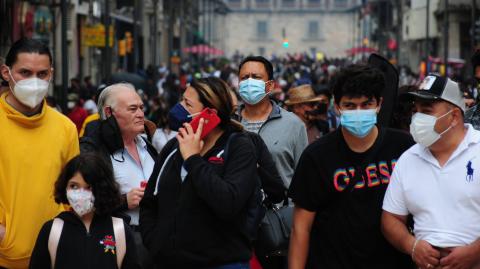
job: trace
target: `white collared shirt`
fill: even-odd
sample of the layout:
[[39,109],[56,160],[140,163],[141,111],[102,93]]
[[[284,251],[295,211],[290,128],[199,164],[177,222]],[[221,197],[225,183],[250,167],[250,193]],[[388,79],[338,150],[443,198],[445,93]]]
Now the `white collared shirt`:
[[443,247],[451,247],[467,245],[480,238],[480,131],[475,130],[470,124],[466,124],[467,131],[463,140],[442,168],[437,160],[431,153],[429,149],[417,144],[412,147],[402,155],[396,165],[384,199],[383,209],[393,214],[404,215],[412,214],[414,218],[414,232],[417,239],[425,240],[434,246]]
[[[111,156],[110,156],[113,168],[115,179],[119,185],[121,194],[126,194],[133,188],[140,188],[142,180],[147,182],[153,170],[154,164],[154,160],[148,152],[146,143],[139,134],[135,140],[140,160],[141,166],[140,166],[125,148],[123,154],[124,162],[117,161],[122,159],[122,150],[117,151]],[[130,225],[139,225],[139,208],[135,208],[137,209],[129,210],[126,212],[131,218]]]

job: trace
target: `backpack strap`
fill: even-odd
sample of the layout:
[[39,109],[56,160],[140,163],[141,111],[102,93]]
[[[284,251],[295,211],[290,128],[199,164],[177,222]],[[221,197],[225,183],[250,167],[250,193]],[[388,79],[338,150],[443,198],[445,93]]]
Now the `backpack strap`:
[[157,157],[158,153],[157,151],[150,141],[146,138],[142,136],[140,137],[145,141],[146,145],[147,152],[148,152],[153,159],[155,159]]
[[226,163],[228,154],[229,153],[229,149],[231,141],[237,136],[241,134],[242,133],[236,132],[233,133],[229,135],[231,136],[229,136],[224,149],[221,153],[222,153],[225,164]]
[[158,187],[160,179],[167,163],[174,154],[178,151],[178,147],[177,147],[168,155],[163,163],[159,173],[157,177],[157,179],[155,183],[155,189],[153,195],[156,196],[158,192]]
[[58,218],[54,218],[51,228],[48,240],[48,250],[50,255],[51,263],[51,268],[53,269],[55,268],[56,256],[60,237],[62,233],[64,222],[62,219]]
[[117,265],[119,269],[120,269],[124,259],[126,252],[126,243],[125,230],[124,223],[123,219],[115,217],[112,217],[112,221],[114,233],[114,235],[116,243],[116,251]]

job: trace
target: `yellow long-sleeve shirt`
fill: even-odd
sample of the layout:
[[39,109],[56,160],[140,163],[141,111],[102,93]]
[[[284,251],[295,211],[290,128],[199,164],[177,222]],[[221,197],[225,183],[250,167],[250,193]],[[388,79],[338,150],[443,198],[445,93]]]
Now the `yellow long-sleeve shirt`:
[[13,269],[22,268],[28,268],[29,259],[39,231],[44,223],[62,211],[63,207],[55,203],[53,197],[54,184],[64,166],[68,161],[79,153],[78,137],[76,127],[68,118],[47,106],[45,100],[40,114],[28,117],[20,113],[7,103],[5,99],[9,92],[0,95],[0,224],[6,227],[5,237],[0,243],[0,266]]

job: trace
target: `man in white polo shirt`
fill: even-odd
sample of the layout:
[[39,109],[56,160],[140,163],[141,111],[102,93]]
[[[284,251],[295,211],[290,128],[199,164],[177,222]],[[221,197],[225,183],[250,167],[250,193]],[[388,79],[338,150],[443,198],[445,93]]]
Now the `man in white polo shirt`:
[[[429,75],[421,84],[418,91],[411,93],[415,98],[416,112],[412,118],[410,132],[417,143],[402,155],[396,165],[384,199],[382,221],[382,229],[387,240],[398,249],[410,255],[419,268],[440,268],[444,269],[461,268],[480,268],[480,175],[480,131],[476,131],[470,124],[463,124],[465,106],[462,94],[457,84],[451,80],[435,75]],[[414,217],[414,235],[410,234],[406,224],[409,213]]]

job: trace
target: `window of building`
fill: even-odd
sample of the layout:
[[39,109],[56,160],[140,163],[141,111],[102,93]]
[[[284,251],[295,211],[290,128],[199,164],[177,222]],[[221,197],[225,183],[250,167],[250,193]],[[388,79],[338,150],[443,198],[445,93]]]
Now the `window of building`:
[[257,21],[257,38],[261,39],[266,38],[267,38],[268,34],[268,26],[266,21]]
[[337,8],[346,8],[348,4],[348,0],[334,0],[334,6]]
[[256,3],[256,7],[259,7],[264,8],[269,6],[270,2],[270,0],[256,0],[255,5]]
[[311,47],[310,50],[311,55],[314,59],[316,57],[317,49],[315,47]]
[[318,21],[309,21],[308,24],[307,37],[310,39],[318,39],[319,37],[319,28]]
[[265,47],[259,47],[258,50],[258,54],[261,56],[265,56],[266,51]]
[[294,7],[295,5],[295,0],[282,0],[282,6],[285,7]]
[[229,0],[228,2],[230,6],[236,8],[241,7],[241,4],[242,0]]
[[308,6],[311,7],[320,7],[321,3],[321,0],[308,0]]

